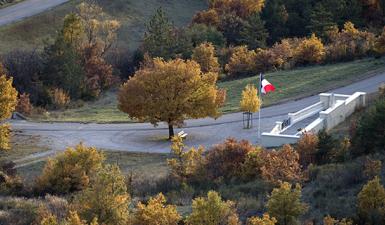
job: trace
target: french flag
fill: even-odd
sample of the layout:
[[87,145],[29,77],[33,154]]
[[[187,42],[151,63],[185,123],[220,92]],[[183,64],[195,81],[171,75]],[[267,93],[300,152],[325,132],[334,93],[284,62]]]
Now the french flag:
[[262,74],[260,75],[261,85],[261,91],[263,94],[267,94],[269,92],[273,92],[275,91],[275,87],[268,81],[265,79],[264,78]]

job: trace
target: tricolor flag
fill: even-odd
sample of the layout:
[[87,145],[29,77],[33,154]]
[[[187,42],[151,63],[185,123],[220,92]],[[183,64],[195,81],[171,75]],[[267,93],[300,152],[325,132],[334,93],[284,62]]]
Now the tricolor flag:
[[262,74],[260,75],[261,87],[261,92],[264,94],[268,94],[266,93],[271,92],[275,91],[275,87],[268,81],[265,79],[264,78]]

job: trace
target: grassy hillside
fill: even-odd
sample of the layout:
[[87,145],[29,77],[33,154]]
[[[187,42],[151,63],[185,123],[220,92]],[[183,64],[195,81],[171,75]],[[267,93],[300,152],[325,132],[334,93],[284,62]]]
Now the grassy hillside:
[[[385,71],[385,59],[365,59],[352,62],[329,65],[308,67],[287,71],[279,71],[266,74],[265,77],[276,86],[277,91],[264,97],[264,106],[266,106],[290,99],[298,98],[312,95],[354,82],[384,71]],[[110,92],[105,94],[102,98],[94,102],[85,103],[83,107],[61,111],[55,111],[42,118],[37,118],[38,120],[49,121],[66,121],[89,122],[115,122],[128,121],[127,115],[121,112],[117,109],[116,92]],[[227,89],[227,100],[223,110],[225,113],[238,111],[242,89],[249,83],[258,84],[258,76],[253,77],[230,81],[220,82],[219,87]]]
[[[139,0],[111,0],[107,1],[99,1],[106,12],[114,18],[120,21],[122,25],[118,35],[118,47],[125,50],[129,49],[132,50],[139,45],[145,27],[144,26],[148,18],[152,16],[157,8],[161,7],[165,10],[176,25],[183,25],[188,24],[195,12],[206,8],[206,0]],[[42,47],[44,40],[54,35],[56,30],[61,26],[64,16],[73,10],[79,1],[75,0],[57,7],[54,9],[16,23],[0,27],[0,54],[14,49],[21,48],[33,49]]]

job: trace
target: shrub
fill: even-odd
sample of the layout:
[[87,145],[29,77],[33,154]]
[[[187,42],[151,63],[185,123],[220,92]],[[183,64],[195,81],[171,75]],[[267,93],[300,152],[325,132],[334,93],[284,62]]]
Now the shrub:
[[377,53],[381,55],[385,54],[385,26],[382,33],[382,34],[377,38],[374,45],[374,49]]
[[176,209],[176,206],[172,205],[165,205],[166,201],[165,197],[160,193],[155,197],[150,199],[146,205],[142,203],[138,203],[135,213],[134,218],[134,224],[137,225],[160,224],[165,225],[177,225],[181,218]]
[[201,67],[202,72],[205,73],[211,72],[218,73],[220,70],[220,66],[218,62],[218,58],[216,57],[215,56],[215,50],[214,46],[210,43],[202,43],[193,50],[192,59],[193,60],[197,62]]
[[315,162],[315,157],[319,140],[318,139],[317,135],[315,135],[311,133],[304,133],[298,142],[295,148],[299,155],[300,160],[300,164],[305,167],[312,163],[314,164],[316,161]]
[[16,111],[25,115],[31,115],[33,108],[33,107],[30,101],[30,95],[26,93],[24,93],[19,96],[18,105],[16,107]]
[[379,176],[381,172],[382,166],[382,162],[379,160],[373,160],[368,157],[367,157],[364,163],[363,175],[368,178],[371,179],[375,177],[375,176]]
[[323,221],[323,225],[353,225],[353,222],[345,218],[344,218],[341,220],[339,220],[335,219],[328,215],[329,216],[324,217]]
[[255,147],[251,145],[251,143],[245,140],[240,141],[230,138],[223,143],[213,146],[207,154],[206,157],[207,162],[206,163],[207,176],[211,179],[223,179],[227,180],[238,177],[240,174],[240,169],[245,162],[247,157],[248,153],[254,151]]
[[360,31],[355,28],[353,23],[349,22],[346,22],[343,29],[339,32],[337,27],[330,32],[329,33],[329,38],[332,42],[326,47],[327,51],[327,59],[333,62],[335,61],[353,59],[359,57],[366,56],[373,47],[375,39],[374,34],[364,31]]
[[299,156],[297,152],[289,145],[284,145],[281,150],[277,151],[274,150],[270,151],[262,151],[260,155],[261,165],[260,169],[262,178],[277,185],[281,181],[287,181],[292,182],[301,181],[303,177],[301,167],[299,163]]
[[54,158],[48,160],[41,174],[37,180],[36,187],[39,192],[43,192],[64,194],[85,189],[89,186],[91,178],[101,167],[104,160],[104,156],[102,153],[91,147],[87,147],[81,143],[74,148],[67,148],[65,152],[59,154]]
[[186,220],[186,224],[191,225],[217,225],[221,224],[226,225],[236,225],[240,224],[233,202],[229,201],[222,201],[222,200],[218,193],[213,191],[209,191],[206,198],[199,197],[193,200],[192,207],[192,213],[188,216]]
[[50,95],[51,101],[53,105],[56,109],[61,109],[68,105],[70,102],[70,97],[67,92],[59,88],[53,88],[55,89],[51,90]]
[[10,125],[8,124],[0,124],[0,151],[5,151],[10,150],[10,145],[9,143],[11,129],[10,131]]
[[270,196],[266,206],[269,214],[278,220],[278,224],[284,225],[297,224],[298,218],[306,212],[307,208],[306,204],[301,202],[301,187],[298,183],[293,189],[291,184],[285,182],[280,184],[280,188],[274,188]]
[[185,146],[181,137],[177,135],[172,138],[172,144],[171,149],[173,158],[166,161],[171,170],[171,176],[177,179],[181,183],[198,181],[203,179],[203,175],[204,163],[205,163],[203,155],[204,147],[199,147],[198,149],[192,148],[185,152]]
[[82,218],[89,222],[93,221],[96,218],[99,223],[109,225],[124,225],[128,223],[128,207],[131,200],[129,195],[127,192],[127,188],[125,184],[125,179],[117,166],[113,166],[107,165],[97,172],[90,185],[84,190],[76,194],[74,201],[74,207]]
[[256,71],[265,72],[276,68],[276,65],[280,63],[276,61],[277,59],[274,53],[274,52],[269,49],[266,50],[262,49],[257,49],[256,52],[255,63]]
[[283,39],[278,44],[278,42],[273,45],[271,49],[272,52],[275,57],[274,62],[276,68],[281,68],[288,69],[292,67],[294,63],[290,61],[292,61],[294,54],[293,44],[293,40],[287,39]]
[[318,63],[322,62],[325,56],[325,49],[323,44],[319,38],[314,35],[316,34],[312,34],[311,38],[306,39],[306,38],[302,40],[295,52],[295,57],[297,62],[303,64],[311,64]]
[[249,218],[247,221],[247,225],[274,225],[278,222],[277,221],[274,217],[270,217],[269,214],[265,213],[262,218],[256,217]]
[[361,218],[365,224],[383,224],[384,219],[385,201],[385,191],[384,187],[380,183],[380,178],[376,177],[370,181],[364,186],[360,192],[357,197],[358,203],[358,212]]
[[192,18],[192,23],[200,24],[204,24],[208,26],[214,26],[214,27],[218,26],[220,21],[219,16],[216,10],[212,9],[208,9],[210,10],[202,11],[201,11],[194,15],[193,20]]
[[256,75],[258,71],[257,72],[255,64],[256,58],[257,56],[255,51],[249,51],[246,46],[241,46],[234,48],[234,49],[230,59],[228,63],[225,67],[225,69],[230,77],[235,77],[233,78],[244,76],[249,76]]

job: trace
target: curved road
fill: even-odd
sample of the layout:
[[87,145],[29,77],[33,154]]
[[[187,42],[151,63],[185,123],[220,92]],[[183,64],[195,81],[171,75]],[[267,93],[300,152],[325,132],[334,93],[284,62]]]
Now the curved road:
[[40,13],[47,10],[64,3],[68,1],[69,0],[24,0],[23,2],[0,9],[0,26],[12,23],[23,19]]
[[[53,152],[61,150],[67,146],[73,146],[82,141],[87,145],[110,150],[152,152],[170,152],[169,148],[170,144],[165,140],[168,134],[168,128],[163,124],[155,128],[151,125],[147,123],[121,124],[91,124],[69,123],[38,123],[23,121],[12,121],[13,129],[21,131],[25,134],[38,135],[42,137],[42,143],[48,143]],[[208,146],[221,142],[226,138],[231,137],[250,140],[254,143],[258,143],[257,136],[257,119],[254,117],[254,128],[249,130],[243,129],[242,120],[242,113],[234,113],[224,115],[216,120],[208,118],[193,120],[187,120],[183,130],[189,134],[186,141],[186,145],[193,146],[201,145]],[[286,118],[288,113],[297,111],[318,101],[318,96],[310,96],[302,99],[268,107],[262,109],[261,113],[262,117],[261,124],[262,131],[268,131],[274,126],[274,122]],[[367,79],[332,91],[336,93],[345,94],[351,94],[357,91],[361,91],[370,93],[376,91],[381,83],[385,83],[385,72],[376,76]]]

